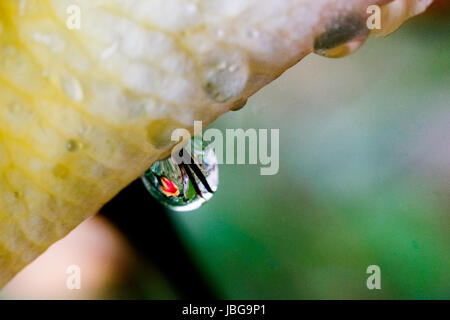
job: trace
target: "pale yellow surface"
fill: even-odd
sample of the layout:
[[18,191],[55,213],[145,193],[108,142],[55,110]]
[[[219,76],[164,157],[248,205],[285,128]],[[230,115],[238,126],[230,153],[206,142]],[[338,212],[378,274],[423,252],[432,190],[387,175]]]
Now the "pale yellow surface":
[[[368,5],[380,1],[358,0],[338,1],[324,0],[91,0],[0,0],[0,287],[28,263],[101,207],[130,182],[141,175],[154,161],[166,155],[171,146],[170,133],[176,127],[191,128],[194,120],[204,120],[204,126],[243,101],[312,51],[315,36],[323,32],[328,21],[352,12],[364,12]],[[404,19],[425,9],[429,1],[397,0],[397,7],[383,10],[391,31]],[[81,10],[81,30],[67,28],[68,8],[75,3]]]

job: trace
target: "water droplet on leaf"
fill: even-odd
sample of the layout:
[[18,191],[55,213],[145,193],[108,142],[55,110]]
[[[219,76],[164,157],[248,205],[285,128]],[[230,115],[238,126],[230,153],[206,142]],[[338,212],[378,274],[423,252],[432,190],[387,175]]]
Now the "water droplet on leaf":
[[366,25],[364,17],[363,17],[358,14],[351,14],[338,18],[337,20],[333,21],[326,27],[326,31],[319,35],[316,39],[314,45],[314,52],[322,56],[330,58],[338,58],[346,56],[358,50],[366,41],[369,35],[369,30]]
[[247,98],[243,98],[235,102],[231,109],[231,111],[238,111],[245,107],[248,101],[248,99]]
[[78,151],[81,147],[81,143],[75,140],[71,140],[73,139],[66,141],[66,149],[70,152],[74,152]]
[[183,150],[183,159],[191,158],[190,164],[186,161],[181,162],[171,156],[167,159],[156,162],[142,177],[143,182],[151,194],[164,205],[175,211],[185,212],[197,209],[204,203],[212,198],[218,186],[219,180],[217,159],[213,149],[204,141],[199,138],[193,138],[190,143],[188,148]]

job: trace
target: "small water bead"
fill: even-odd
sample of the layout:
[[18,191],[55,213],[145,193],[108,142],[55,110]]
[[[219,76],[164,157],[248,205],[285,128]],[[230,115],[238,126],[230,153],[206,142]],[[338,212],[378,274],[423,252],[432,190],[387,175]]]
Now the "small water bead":
[[238,111],[245,107],[248,101],[248,99],[247,98],[243,98],[235,102],[231,109],[231,111]]
[[330,58],[337,58],[346,56],[354,52],[361,47],[369,36],[369,30],[366,25],[366,21],[364,17],[358,14],[350,14],[338,18],[327,25],[326,31],[317,37],[314,44],[314,53]]
[[81,143],[75,140],[71,139],[66,142],[66,149],[70,152],[75,152],[81,149],[82,145]]
[[199,138],[193,138],[190,143],[190,154],[184,149],[183,159],[192,158],[194,162],[188,163],[182,163],[171,157],[157,162],[141,177],[150,194],[167,207],[175,211],[185,212],[197,209],[204,203],[212,198],[218,186],[219,180],[217,159],[213,148],[209,147],[209,144],[203,141]]

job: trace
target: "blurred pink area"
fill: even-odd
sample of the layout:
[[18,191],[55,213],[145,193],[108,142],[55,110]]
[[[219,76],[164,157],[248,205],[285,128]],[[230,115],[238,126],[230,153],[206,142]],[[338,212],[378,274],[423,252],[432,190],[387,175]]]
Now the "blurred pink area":
[[[131,251],[122,237],[106,220],[100,217],[94,217],[84,222],[67,236],[50,247],[47,251],[18,274],[1,292],[2,298],[11,299],[89,299],[104,298],[104,290],[118,280],[125,269],[130,266],[132,260]],[[81,289],[69,289],[66,283],[70,275],[66,273],[68,267],[74,265],[79,266],[81,271]]]

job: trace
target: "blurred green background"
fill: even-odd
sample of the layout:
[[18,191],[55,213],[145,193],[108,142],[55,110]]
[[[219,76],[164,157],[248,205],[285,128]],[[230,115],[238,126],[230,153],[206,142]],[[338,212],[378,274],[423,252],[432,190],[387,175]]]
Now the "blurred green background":
[[[407,299],[450,298],[450,22],[447,16],[440,19],[428,16],[409,21],[402,29],[385,39],[372,39],[356,54],[340,60],[329,60],[312,54],[251,99],[243,111],[226,115],[212,126],[224,130],[228,128],[280,128],[280,170],[277,176],[260,176],[258,166],[221,165],[219,191],[213,200],[198,211],[190,214],[172,214],[185,241],[205,272],[227,298],[238,299]],[[366,268],[372,264],[379,265],[382,273],[382,290],[368,290],[366,286]]]

